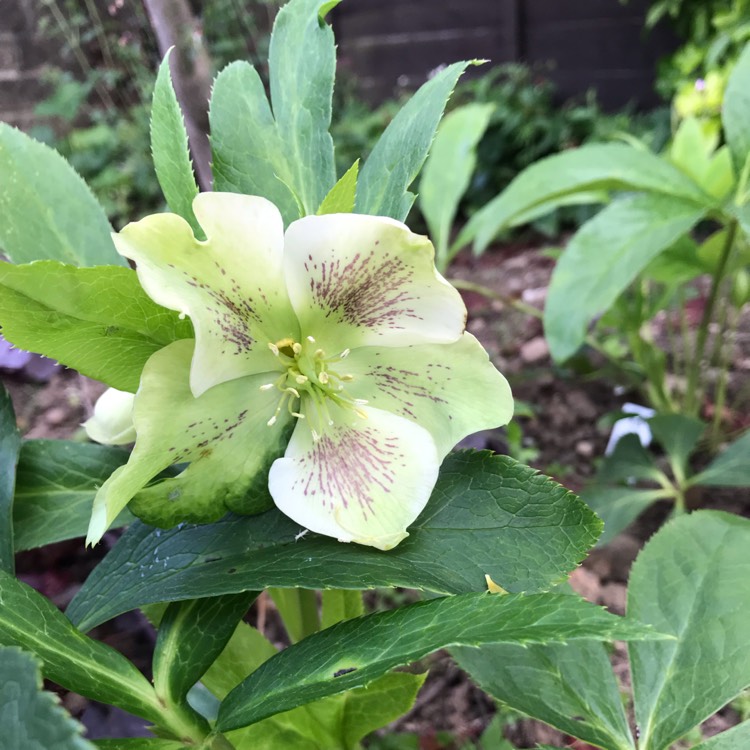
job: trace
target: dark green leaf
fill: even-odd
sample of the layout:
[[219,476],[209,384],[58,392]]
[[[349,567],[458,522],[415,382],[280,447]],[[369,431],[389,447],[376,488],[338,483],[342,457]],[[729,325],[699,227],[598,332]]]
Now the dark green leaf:
[[750,653],[747,634],[750,617],[750,520],[720,512],[700,511],[669,522],[648,542],[633,566],[628,591],[628,614],[660,631],[677,636],[677,640],[633,644],[629,646],[637,722],[640,729],[639,747],[643,750],[664,750],[724,705],[750,684]]
[[0,264],[0,322],[4,336],[16,346],[45,355],[120,390],[136,392],[144,363],[154,352],[175,340],[192,337],[192,326],[188,320],[180,320],[176,312],[167,310],[153,302],[142,289],[134,270],[112,266],[78,268],[53,261],[41,261],[21,266]]
[[111,704],[152,721],[159,717],[160,709],[155,693],[147,680],[126,658],[110,647],[90,639],[74,628],[62,613],[48,600],[28,586],[18,581],[8,574],[0,571],[0,645],[19,646],[35,654],[42,662],[44,676],[65,688],[94,699]]
[[59,704],[57,697],[53,694],[42,690],[42,680],[37,660],[31,655],[17,648],[0,648],[0,716],[2,720],[0,746],[5,750],[93,750],[94,746],[82,737],[83,727],[72,719]]
[[485,573],[508,591],[542,591],[564,579],[598,537],[601,525],[592,512],[568,490],[508,457],[466,452],[447,457],[429,504],[411,528],[409,537],[388,553],[311,534],[296,540],[300,527],[275,510],[250,518],[228,517],[213,525],[158,531],[135,523],[92,574],[69,608],[68,615],[85,629],[127,610],[158,601],[187,599],[270,587],[339,588],[361,589],[382,586],[403,586],[448,593],[486,590]]
[[655,464],[653,456],[643,447],[638,436],[634,434],[626,434],[618,442],[611,455],[606,457],[598,473],[598,480],[602,482],[631,482],[635,480],[658,481],[663,475]]
[[103,210],[79,175],[56,151],[34,140],[15,128],[0,122],[0,173],[2,177],[0,192],[0,248],[14,264],[44,259],[53,259],[74,265],[87,266],[105,264],[126,265],[126,261],[117,253],[110,235],[111,228]]
[[244,592],[243,593],[170,603],[160,622],[153,663],[154,685],[157,695],[169,705],[183,703],[189,690],[203,675],[224,649],[237,626],[257,594]]
[[[85,536],[88,526],[94,497],[97,489],[115,469],[127,461],[128,453],[122,449],[92,444],[53,440],[31,440],[23,443],[18,466],[14,509],[15,543],[16,551],[25,550],[68,539]],[[129,523],[133,517],[126,511],[115,521],[115,526]]]
[[544,314],[544,325],[552,356],[559,361],[564,361],[574,354],[584,340],[588,326],[595,316],[611,307],[616,298],[651,260],[689,231],[706,213],[707,207],[684,199],[666,195],[645,194],[632,196],[615,201],[584,225],[572,238],[554,269]]
[[360,213],[391,217],[401,221],[405,219],[416,197],[407,190],[421,170],[448,100],[460,76],[471,62],[459,62],[449,66],[423,85],[396,115],[374,147],[360,174],[356,205],[356,211]]
[[592,144],[548,157],[537,162],[518,175],[504,191],[474,215],[462,232],[456,244],[461,246],[473,240],[477,251],[483,251],[498,233],[514,225],[519,217],[526,213],[531,217],[536,206],[546,204],[545,211],[551,211],[558,205],[568,205],[571,193],[607,190],[641,191],[685,200],[707,208],[716,202],[687,176],[663,158],[624,144]]
[[750,156],[750,44],[747,44],[734,67],[726,89],[722,106],[722,121],[726,138],[731,150],[737,176],[741,174]]
[[217,727],[222,731],[239,728],[300,705],[356,687],[360,687],[398,666],[417,660],[438,649],[455,645],[480,646],[486,643],[550,643],[581,639],[601,640],[661,637],[637,623],[616,617],[576,597],[556,594],[514,595],[479,594],[473,593],[431,600],[342,622],[307,638],[272,657],[227,696],[220,707]]
[[159,68],[153,95],[150,126],[151,136],[151,147],[156,174],[163,193],[171,210],[185,219],[191,226],[197,238],[204,240],[205,236],[193,212],[192,202],[199,191],[193,171],[188,145],[188,138],[179,104],[171,82],[169,63],[171,48],[165,56]]
[[460,648],[451,650],[458,663],[482,689],[509,706],[588,743],[613,750],[633,750],[634,746],[615,678],[606,649],[601,643],[583,641],[566,644],[520,646],[507,644],[484,645],[479,649]]
[[14,570],[14,525],[13,521],[14,489],[16,481],[16,465],[18,461],[21,440],[16,424],[15,414],[10,397],[0,382],[0,569],[12,574]]
[[702,473],[691,478],[690,483],[717,486],[734,486],[739,487],[750,486],[750,462],[748,458],[750,454],[750,429],[720,454]]

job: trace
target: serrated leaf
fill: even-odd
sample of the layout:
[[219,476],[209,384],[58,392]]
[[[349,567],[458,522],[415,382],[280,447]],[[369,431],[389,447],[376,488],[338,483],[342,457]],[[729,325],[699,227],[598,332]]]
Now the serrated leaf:
[[[92,444],[53,440],[31,440],[23,442],[18,467],[13,515],[15,530],[15,549],[20,551],[86,535],[94,497],[98,488],[115,469],[127,461],[128,453],[122,449]],[[115,522],[115,526],[125,525],[134,519],[126,510]]]
[[243,593],[170,603],[160,622],[153,661],[154,687],[158,696],[169,705],[184,703],[189,690],[203,675],[224,649],[240,621],[257,595],[253,592]]
[[307,638],[272,657],[230,693],[221,704],[217,724],[219,731],[236,729],[297,706],[356,687],[360,687],[396,667],[415,661],[440,648],[459,645],[478,646],[488,643],[547,643],[589,638],[601,640],[660,637],[639,624],[616,617],[576,597],[556,594],[512,595],[477,594],[473,593],[431,600],[342,622]]
[[354,163],[332,188],[321,204],[317,212],[318,215],[341,213],[350,213],[354,211],[356,199],[357,184],[359,167],[359,158]]
[[278,134],[262,81],[256,71],[249,63],[237,61],[222,70],[214,81],[209,113],[211,131],[212,163],[214,190],[262,196],[274,203],[280,211],[286,225],[299,218],[300,213],[294,194],[290,188],[292,178],[284,146]]
[[722,104],[722,122],[727,142],[730,146],[737,176],[741,174],[750,156],[750,44],[746,44],[738,60],[734,66],[727,85]]
[[0,725],[2,732],[0,747],[4,750],[93,750],[94,746],[82,737],[84,728],[70,717],[60,705],[56,695],[42,690],[42,681],[38,661],[31,655],[19,649],[2,647],[0,651]]
[[[86,630],[126,610],[154,602],[185,599],[278,586],[285,587],[362,589],[383,586],[403,586],[450,594],[486,590],[485,573],[508,591],[541,591],[564,579],[595,541],[602,525],[591,511],[568,490],[508,457],[466,452],[447,457],[429,504],[411,528],[409,537],[388,553],[356,545],[346,545],[311,533],[296,541],[300,527],[275,510],[250,518],[227,517],[216,524],[157,532],[136,522],[91,575],[68,609],[69,616]],[[156,556],[170,561],[166,566],[154,562]]]
[[449,260],[448,249],[450,241],[450,233],[460,201],[469,185],[476,165],[476,148],[488,125],[494,108],[494,104],[472,103],[456,109],[447,115],[440,124],[420,179],[419,206],[426,220],[431,238],[435,246],[438,265],[443,271]]
[[750,486],[750,462],[747,458],[750,454],[750,429],[727,448],[704,470],[690,479],[690,484],[699,484],[717,486],[732,486],[741,487]]
[[707,206],[667,195],[640,194],[615,201],[581,227],[571,240],[555,266],[544,311],[544,326],[551,353],[555,360],[564,361],[574,354],[584,341],[588,325],[596,315],[608,309],[616,298],[655,257],[689,231],[706,214]]
[[14,492],[16,480],[16,468],[21,444],[20,435],[17,428],[14,409],[9,395],[0,382],[0,569],[12,574],[14,570],[14,524],[13,520]]
[[643,750],[664,750],[729,701],[750,683],[750,652],[747,647],[747,624],[750,620],[750,520],[720,512],[701,511],[669,521],[646,545],[633,566],[628,591],[628,614],[640,621],[650,624],[659,631],[677,636],[676,640],[629,645],[637,722],[640,729],[639,747]]
[[426,675],[416,675],[404,673],[392,673],[383,676],[366,687],[349,691],[343,694],[328,697],[271,717],[249,727],[228,733],[227,737],[237,750],[333,750],[356,750],[361,747],[358,742],[368,734],[401,716],[411,708]]
[[534,215],[534,208],[545,203],[545,212],[551,211],[558,205],[568,205],[572,193],[599,191],[639,191],[682,199],[707,208],[716,202],[688,177],[667,161],[651,153],[622,144],[592,144],[542,159],[519,174],[504,191],[476,213],[461,232],[456,244],[462,246],[473,240],[476,252],[483,251],[500,231],[516,225],[519,217]]
[[693,747],[692,750],[746,750],[750,745],[750,721],[746,721],[708,739]]
[[199,191],[193,170],[188,144],[188,137],[180,107],[171,80],[169,64],[171,48],[167,52],[159,68],[154,88],[150,122],[151,148],[156,175],[170,209],[189,222],[197,239],[206,239],[196,218],[192,208],[192,201]]
[[471,62],[459,62],[451,65],[439,73],[421,87],[396,115],[376,144],[361,171],[356,206],[357,213],[385,216],[404,221],[416,197],[407,190],[421,170],[448,100],[459,78]]
[[144,364],[153,353],[175,340],[192,337],[192,326],[188,320],[180,320],[177,313],[158,306],[142,290],[134,270],[112,266],[78,268],[53,261],[42,261],[19,266],[0,264],[0,322],[4,336],[18,347],[40,353],[120,390],[136,392]]
[[109,264],[124,266],[126,262],[116,251],[110,236],[111,228],[103,210],[87,186],[60,154],[5,123],[0,123],[0,216],[0,248],[13,263],[23,263],[43,259],[53,259],[75,265],[86,266]]
[[450,650],[460,667],[467,671],[479,687],[512,708],[548,724],[585,742],[612,750],[633,750],[634,746],[607,651],[601,643],[583,641],[561,645],[533,645],[525,647],[502,644],[485,645],[478,649],[459,648]]
[[328,131],[331,118],[331,105],[335,65],[335,49],[332,30],[318,18],[320,10],[328,5],[318,0],[293,0],[283,7],[276,18],[269,53],[269,67],[273,112],[268,101],[263,84],[256,70],[245,62],[233,63],[219,73],[214,84],[210,107],[211,139],[215,190],[237,192],[263,196],[270,200],[280,209],[286,225],[305,214],[314,214],[336,181],[332,141]]
[[0,570],[0,645],[18,646],[35,654],[42,662],[44,676],[65,688],[90,698],[114,705],[151,721],[157,720],[160,713],[158,701],[150,684],[131,662],[112,648],[88,638],[75,628],[51,602],[31,588]]
[[269,45],[269,71],[271,100],[278,133],[285,148],[292,177],[291,183],[307,214],[314,214],[336,181],[333,141],[328,131],[331,123],[332,100],[336,63],[335,43],[332,30],[322,19],[320,14],[322,7],[327,11],[333,5],[322,0],[291,0],[282,7],[276,17]]

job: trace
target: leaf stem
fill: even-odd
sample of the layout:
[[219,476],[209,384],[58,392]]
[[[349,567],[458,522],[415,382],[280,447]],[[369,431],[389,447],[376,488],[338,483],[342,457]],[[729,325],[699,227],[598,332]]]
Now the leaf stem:
[[726,237],[717,266],[713,273],[710,291],[702,316],[696,336],[696,343],[692,361],[689,369],[685,405],[686,414],[697,416],[700,410],[701,399],[697,393],[699,375],[706,351],[709,325],[712,319],[721,284],[725,274],[730,254],[733,247],[737,230],[737,220],[732,220],[728,227]]

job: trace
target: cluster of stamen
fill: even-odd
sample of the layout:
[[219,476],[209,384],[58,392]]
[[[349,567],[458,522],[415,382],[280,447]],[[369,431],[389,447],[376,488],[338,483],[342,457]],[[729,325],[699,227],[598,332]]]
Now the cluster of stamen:
[[361,418],[366,418],[366,414],[360,407],[366,404],[366,400],[353,398],[346,392],[345,384],[354,380],[353,375],[339,372],[333,368],[350,354],[350,350],[346,349],[335,356],[327,357],[323,349],[316,347],[316,341],[311,335],[302,343],[287,338],[267,345],[278,359],[283,372],[278,379],[259,387],[264,391],[276,388],[282,394],[274,414],[268,421],[268,426],[273,426],[282,410],[286,408],[290,415],[299,419],[307,419],[314,440],[318,440],[333,423],[328,404],[333,403],[341,407],[350,408]]

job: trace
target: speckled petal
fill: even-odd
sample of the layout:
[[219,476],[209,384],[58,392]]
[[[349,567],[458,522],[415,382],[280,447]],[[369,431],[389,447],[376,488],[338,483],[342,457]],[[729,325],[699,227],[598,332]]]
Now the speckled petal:
[[290,225],[286,232],[284,257],[285,273],[290,298],[299,318],[304,335],[312,335],[326,348],[352,348],[365,345],[398,346],[430,342],[448,343],[457,340],[464,330],[466,310],[460,295],[435,271],[433,246],[426,237],[414,234],[402,223],[387,218],[353,214],[334,214],[321,216],[308,216]]
[[269,475],[269,488],[275,504],[283,513],[310,530],[346,542],[354,542],[386,550],[395,546],[408,535],[406,530],[426,505],[438,476],[439,460],[435,445],[429,433],[417,424],[378,409],[363,409],[368,418],[357,417],[352,411],[331,407],[335,423],[325,435],[315,442],[306,422],[301,420],[296,427],[284,457],[275,461]]
[[[117,469],[96,494],[87,542],[96,543],[122,509],[130,502],[130,508],[148,523],[168,527],[181,521],[204,522],[216,520],[230,510],[238,512],[258,512],[272,503],[267,491],[267,471],[272,461],[282,454],[290,433],[291,417],[283,413],[271,429],[265,424],[275,410],[279,394],[276,390],[261,391],[259,387],[275,374],[249,376],[216,386],[196,400],[191,393],[188,379],[194,341],[180,340],[155,353],[146,364],[134,405],[133,416],[137,435],[135,447],[127,464]],[[190,463],[178,476],[163,478],[148,486],[156,476],[172,465]]]
[[509,385],[501,373],[497,371],[480,343],[471,334],[465,333],[457,342],[441,345],[424,345],[400,348],[368,347],[353,350],[347,359],[335,367],[354,377],[346,389],[353,397],[366,400],[373,407],[389,411],[419,424],[430,432],[438,447],[439,454],[443,456],[463,438],[471,433],[507,424],[513,413],[513,400]]
[[281,216],[274,205],[260,197],[222,193],[202,193],[194,199],[193,210],[207,237],[203,242],[196,240],[188,224],[179,216],[167,213],[154,215],[128,225],[114,238],[117,249],[124,256],[136,262],[139,279],[146,292],[159,304],[191,316],[196,334],[196,353],[190,373],[190,384],[194,395],[199,396],[214,385],[272,369],[275,363],[267,344],[289,336],[297,338],[298,326],[287,296],[282,274],[283,228]]

